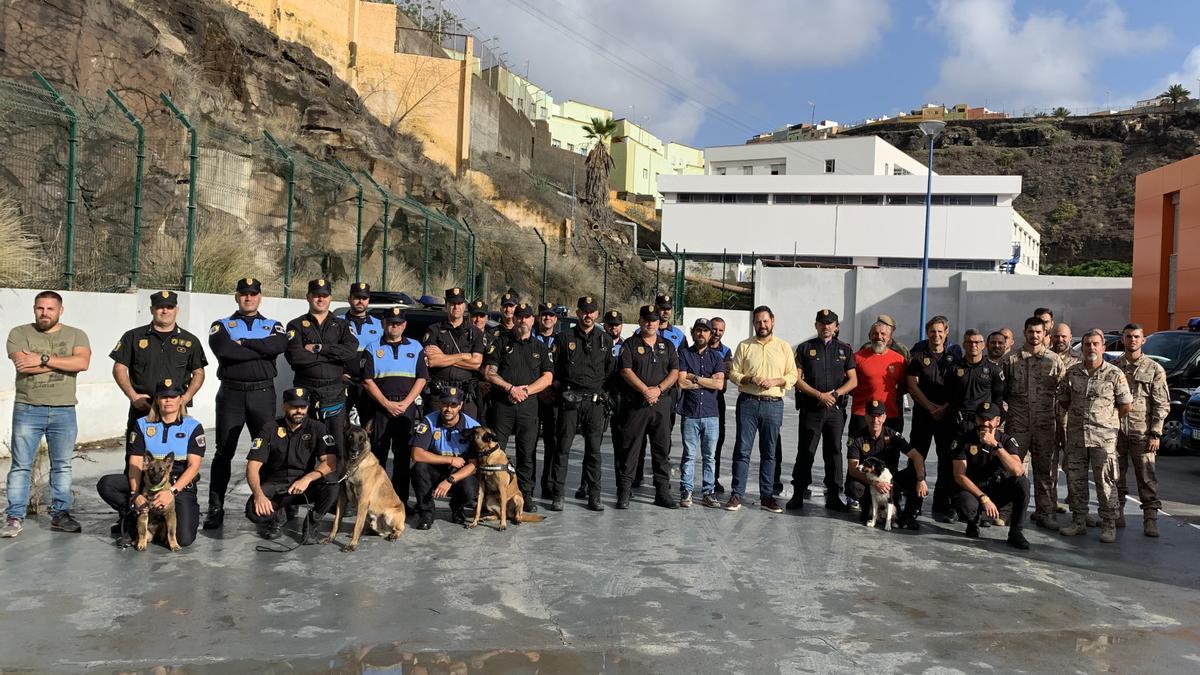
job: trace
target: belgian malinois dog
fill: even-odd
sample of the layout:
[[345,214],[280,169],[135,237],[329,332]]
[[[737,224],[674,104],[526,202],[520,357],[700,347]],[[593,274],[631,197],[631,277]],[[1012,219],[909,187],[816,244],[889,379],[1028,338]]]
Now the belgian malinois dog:
[[[137,539],[135,545],[136,550],[145,551],[151,539],[165,542],[169,549],[174,552],[181,550],[176,537],[176,516],[174,499],[165,509],[152,508],[148,505],[139,511],[137,521]],[[156,459],[149,453],[144,455],[141,484],[138,492],[148,500],[152,500],[157,493],[171,488],[171,473],[174,466],[175,456],[173,452],[160,459]]]
[[494,432],[486,427],[481,426],[472,429],[471,448],[478,460],[476,473],[479,485],[474,520],[465,526],[472,529],[479,523],[485,506],[490,515],[489,519],[498,517],[500,521],[499,530],[505,530],[510,516],[515,523],[542,522],[545,516],[524,513],[524,498],[518,486],[515,473],[510,464],[506,454],[499,446]]
[[345,509],[352,499],[356,505],[356,518],[351,540],[342,550],[348,552],[355,551],[364,528],[370,521],[371,529],[390,541],[397,539],[405,529],[406,508],[394,490],[388,477],[371,449],[368,423],[368,430],[355,426],[348,426],[345,436],[346,457],[345,478],[338,497],[334,521],[330,534],[320,543],[331,543],[338,532]]

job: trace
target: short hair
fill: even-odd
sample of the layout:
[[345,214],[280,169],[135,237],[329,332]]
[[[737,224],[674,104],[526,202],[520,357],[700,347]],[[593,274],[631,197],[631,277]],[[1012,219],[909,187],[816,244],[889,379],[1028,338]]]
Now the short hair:
[[927,330],[934,325],[939,324],[948,329],[949,323],[948,319],[942,315],[936,315],[925,322],[925,329]]
[[1023,330],[1027,330],[1032,327],[1044,327],[1044,323],[1036,315],[1030,317],[1025,320]]
[[1135,323],[1128,323],[1122,330],[1122,332],[1134,330],[1144,330],[1142,325]]
[[977,336],[983,337],[983,334],[978,330],[974,328],[969,328],[964,332],[963,337],[964,342],[966,342],[968,338],[972,337]]
[[719,321],[724,324],[727,322],[721,317],[719,316],[715,316],[710,319],[710,324],[714,322]]
[[51,290],[44,290],[37,294],[34,299],[36,304],[37,301],[43,299],[55,299],[61,306],[63,303],[63,297],[58,293]]
[[1007,340],[1007,336],[1000,330],[995,330],[988,334],[987,339],[989,342],[992,337],[999,336]]
[[1044,314],[1049,314],[1052,320],[1054,318],[1054,314],[1052,310],[1048,308],[1044,307],[1040,307],[1035,309],[1033,313],[1034,316],[1040,316]]
[[773,312],[769,306],[765,305],[761,305],[754,308],[752,312],[752,317],[757,315],[761,313],[767,313],[770,318],[774,318]]
[[1103,344],[1106,340],[1105,332],[1098,328],[1092,328],[1084,333],[1081,338],[1081,343],[1092,337],[1098,337]]

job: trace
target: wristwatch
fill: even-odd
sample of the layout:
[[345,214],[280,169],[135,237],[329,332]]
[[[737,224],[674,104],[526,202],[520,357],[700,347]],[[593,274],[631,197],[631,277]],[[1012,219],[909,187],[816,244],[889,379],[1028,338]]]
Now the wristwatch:
[[445,479],[447,483],[452,485],[455,484],[456,480],[454,476],[450,475]]
[[40,355],[40,362],[43,367],[47,366],[50,356],[47,352]]

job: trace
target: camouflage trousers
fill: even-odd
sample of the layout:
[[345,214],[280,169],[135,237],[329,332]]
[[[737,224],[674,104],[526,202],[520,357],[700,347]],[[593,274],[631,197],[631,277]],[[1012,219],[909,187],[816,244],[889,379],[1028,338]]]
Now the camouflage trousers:
[[1012,432],[1013,437],[1024,451],[1027,471],[1031,469],[1031,479],[1035,507],[1034,512],[1039,515],[1053,516],[1057,500],[1057,492],[1059,461],[1054,432],[1052,428],[1048,430],[1034,430],[1023,432]]
[[1127,475],[1130,463],[1137,484],[1139,500],[1147,517],[1153,517],[1162,506],[1157,494],[1157,484],[1155,464],[1157,453],[1148,452],[1148,438],[1144,437],[1128,436],[1120,434],[1117,441],[1118,470],[1117,485],[1119,501],[1119,511],[1123,512],[1128,492]]
[[1084,517],[1088,512],[1088,470],[1091,469],[1093,480],[1097,495],[1099,518],[1106,523],[1114,522],[1118,513],[1117,480],[1117,456],[1115,439],[1105,447],[1084,447],[1068,445],[1064,453],[1064,461],[1068,484],[1068,498],[1071,513],[1077,517]]

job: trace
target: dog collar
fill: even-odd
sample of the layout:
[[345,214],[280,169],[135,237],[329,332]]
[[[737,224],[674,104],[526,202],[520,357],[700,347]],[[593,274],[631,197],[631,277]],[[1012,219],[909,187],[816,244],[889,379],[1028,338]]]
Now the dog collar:
[[170,482],[170,478],[168,474],[159,485],[147,489],[149,492],[154,493],[160,492],[168,488]]
[[507,464],[505,465],[481,465],[477,467],[477,470],[481,472],[488,472],[493,473],[506,472],[515,474],[516,472],[511,464]]

